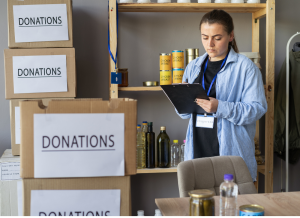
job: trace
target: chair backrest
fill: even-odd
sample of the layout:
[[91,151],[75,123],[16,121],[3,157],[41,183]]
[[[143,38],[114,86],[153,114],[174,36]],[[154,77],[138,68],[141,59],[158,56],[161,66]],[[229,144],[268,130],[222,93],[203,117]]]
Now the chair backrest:
[[182,162],[178,166],[178,182],[180,197],[189,197],[188,192],[192,190],[203,189],[208,189],[212,191],[217,195],[219,195],[219,189],[220,185],[224,180],[224,174],[234,174],[234,181],[238,186],[239,190],[239,194],[253,194],[257,192],[247,166],[242,158],[237,156],[219,156],[215,157],[201,158]]

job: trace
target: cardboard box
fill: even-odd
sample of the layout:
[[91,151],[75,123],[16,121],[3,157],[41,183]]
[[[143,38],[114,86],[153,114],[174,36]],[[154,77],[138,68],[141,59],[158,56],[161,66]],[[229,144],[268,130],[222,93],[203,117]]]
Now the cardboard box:
[[[72,1],[70,0],[21,0],[23,1],[17,0],[7,0],[8,14],[8,44],[9,48],[42,48],[51,47],[56,48],[65,47],[73,47],[73,33],[72,10]],[[59,41],[48,41],[28,42],[22,42],[16,43],[15,36],[14,17],[13,10],[13,6],[16,5],[48,5],[50,4],[66,4],[67,10],[67,19],[69,19],[65,22],[68,23],[68,30],[69,40]],[[43,28],[48,28],[46,27],[40,27]],[[51,16],[51,13],[48,15]]]
[[[120,216],[131,216],[131,207],[130,184],[130,179],[129,175],[124,177],[113,177],[91,178],[83,178],[61,179],[23,179],[23,215],[26,216],[31,216],[31,191],[34,190],[95,190],[112,189],[116,189],[121,190],[121,203]],[[62,202],[63,205],[66,202]],[[51,205],[48,206],[51,208]],[[80,210],[80,207],[77,208]]]
[[[100,99],[78,99],[74,100],[54,100],[49,102],[48,107],[42,106],[42,101],[24,101],[20,102],[21,120],[21,178],[35,178],[34,159],[35,159],[34,154],[34,114],[87,114],[91,113],[95,114],[108,113],[124,113],[125,129],[124,137],[125,175],[136,175],[136,134],[137,112],[137,101],[132,99],[111,99],[111,101],[103,101]],[[47,176],[39,177],[41,178],[52,178]],[[60,176],[54,178],[61,178],[66,176]],[[79,161],[88,161],[83,159]],[[87,178],[92,176],[83,176]]]
[[[16,120],[16,118],[20,117],[20,114],[16,114],[16,109],[18,113],[19,111],[19,102],[23,100],[29,100],[31,99],[14,99],[15,100],[10,100],[10,117],[11,135],[11,147],[12,155],[16,156],[20,155],[20,129],[18,130],[17,131],[16,126],[16,124],[18,129],[20,126],[20,120]],[[54,100],[55,99],[50,98],[48,99],[36,99],[35,100],[41,100],[44,106],[48,106],[49,101]],[[34,99],[32,99],[30,100],[34,100]],[[17,106],[17,110],[16,108]]]
[[[75,48],[57,48],[53,49],[4,49],[5,63],[5,95],[6,99],[16,99],[49,98],[72,98],[76,97],[76,77],[75,54]],[[21,56],[26,57],[31,56],[29,57],[35,56],[40,57],[56,55],[55,57],[62,57],[58,55],[66,55],[66,66],[67,88],[67,92],[53,92],[31,93],[22,93],[14,94],[14,86],[13,63],[13,57]],[[53,78],[45,77],[47,78],[34,78],[37,84],[43,81],[48,81]],[[26,79],[22,79],[22,83],[25,84],[29,82],[28,78],[24,78]],[[35,76],[30,75],[31,79]],[[49,69],[48,67],[43,69]],[[29,80],[32,81],[32,79]]]
[[4,153],[0,159],[0,170],[1,174],[0,181],[0,216],[18,216],[18,209],[20,209],[18,200],[21,200],[19,190],[21,186],[20,185],[21,180],[19,167],[20,165],[20,157],[12,155],[11,149],[7,149]]

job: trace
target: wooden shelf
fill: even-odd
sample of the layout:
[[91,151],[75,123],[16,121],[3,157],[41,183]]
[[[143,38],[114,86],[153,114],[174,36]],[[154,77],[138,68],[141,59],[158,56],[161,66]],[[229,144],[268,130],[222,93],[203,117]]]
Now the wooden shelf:
[[266,9],[266,4],[261,4],[243,3],[239,4],[233,3],[138,3],[123,3],[119,5],[119,12],[208,12],[215,9],[222,9],[228,12],[235,13],[252,13],[257,12],[261,10]]
[[177,172],[177,167],[172,167],[170,168],[161,168],[145,169],[137,169],[137,174],[155,173],[172,173]]
[[154,87],[119,87],[118,90],[121,91],[162,91],[161,87],[160,86],[156,86]]
[[265,165],[257,165],[257,170],[258,172],[263,174],[264,176],[265,174]]

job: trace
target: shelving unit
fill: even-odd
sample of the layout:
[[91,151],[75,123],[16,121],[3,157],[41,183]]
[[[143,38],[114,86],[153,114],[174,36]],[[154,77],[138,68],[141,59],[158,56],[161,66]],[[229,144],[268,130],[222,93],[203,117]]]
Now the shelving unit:
[[[258,165],[258,172],[265,174],[265,193],[273,193],[273,143],[274,121],[274,111],[275,65],[275,0],[267,0],[266,4],[234,4],[210,3],[206,4],[202,3],[169,3],[161,4],[157,3],[145,4],[119,4],[119,12],[123,13],[126,12],[208,12],[214,9],[222,9],[230,13],[252,13],[252,52],[259,52],[260,48],[259,39],[260,33],[259,31],[260,19],[266,17],[266,86],[266,97],[268,105],[268,110],[265,116],[265,165]],[[110,46],[113,53],[116,49],[117,36],[116,17],[116,0],[109,0],[109,18],[110,40]],[[132,87],[118,88],[118,85],[112,84],[110,82],[110,69],[114,69],[114,61],[110,58],[109,68],[110,98],[118,98],[118,91],[160,91],[158,87]],[[136,171],[139,173],[155,173],[157,172],[164,173],[163,171],[154,169],[152,170],[148,170]],[[178,170],[173,169],[175,173]]]
[[169,168],[161,168],[145,169],[137,169],[137,174],[142,174],[157,173],[173,173],[177,172],[177,167],[173,167]]

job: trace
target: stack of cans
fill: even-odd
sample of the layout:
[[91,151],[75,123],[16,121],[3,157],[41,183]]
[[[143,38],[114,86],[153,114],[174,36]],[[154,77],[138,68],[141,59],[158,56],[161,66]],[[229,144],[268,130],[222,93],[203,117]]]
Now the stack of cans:
[[172,84],[172,57],[170,53],[161,53],[160,56],[160,85],[168,85]]
[[173,75],[173,83],[182,83],[182,79],[184,72],[184,51],[180,50],[176,50],[172,51],[172,57]]

